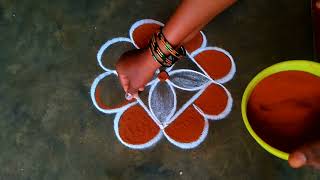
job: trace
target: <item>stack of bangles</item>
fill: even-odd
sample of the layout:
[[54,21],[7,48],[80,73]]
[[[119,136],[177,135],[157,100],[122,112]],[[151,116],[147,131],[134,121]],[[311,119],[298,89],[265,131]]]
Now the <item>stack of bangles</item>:
[[[151,40],[149,44],[149,48],[155,61],[156,61],[165,67],[171,67],[174,63],[180,59],[182,59],[186,54],[186,52],[183,46],[179,47],[177,51],[173,48],[171,44],[169,43],[165,37],[162,32],[162,29],[160,29],[160,31],[152,36]],[[158,44],[158,40],[161,43],[170,54],[168,55],[165,54],[161,49]]]
[[[170,67],[176,62],[180,59],[182,59],[185,55],[186,57],[186,52],[183,46],[179,47],[178,50],[175,50],[165,37],[162,32],[162,27],[159,32],[154,34],[153,35],[149,44],[149,48],[155,61],[165,67]],[[169,55],[166,55],[161,49],[158,44],[159,41],[167,51],[168,54],[169,52]],[[133,97],[133,95],[129,93],[126,93],[125,97],[127,100],[131,100]]]

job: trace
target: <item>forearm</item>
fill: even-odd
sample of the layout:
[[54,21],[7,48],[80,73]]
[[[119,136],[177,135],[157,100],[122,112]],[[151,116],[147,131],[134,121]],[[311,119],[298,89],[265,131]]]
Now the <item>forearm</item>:
[[189,40],[200,30],[211,20],[217,15],[237,1],[235,0],[182,0],[182,1],[174,13],[169,20],[165,25],[163,32],[168,41],[174,46],[181,44]]

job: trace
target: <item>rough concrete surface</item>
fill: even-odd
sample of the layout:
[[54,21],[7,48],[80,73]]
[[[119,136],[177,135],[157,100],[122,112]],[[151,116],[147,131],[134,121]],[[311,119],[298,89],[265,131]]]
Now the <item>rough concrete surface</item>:
[[196,150],[179,150],[164,139],[153,148],[143,151],[130,150],[118,142],[114,134],[112,120],[114,116],[100,113],[92,105],[89,95],[89,88],[94,78],[103,71],[97,65],[95,56],[101,44],[112,37],[127,36],[130,25],[137,20],[144,18],[152,18],[165,22],[179,2],[168,0],[134,1],[122,0],[0,0],[0,153],[0,180],[69,180],[138,179],[261,179],[291,179],[305,179],[309,180],[320,179],[320,172],[307,168],[296,170],[291,169],[286,162],[267,153],[253,140],[246,130],[241,117],[240,108],[241,96],[248,82],[261,70],[280,61],[292,59],[313,59],[310,1],[300,0],[280,0],[276,1],[256,0],[242,0],[219,16],[204,29],[210,44],[224,48],[232,53],[237,65],[237,76],[225,86],[230,90],[235,101],[232,113],[223,121],[211,122],[208,137]]

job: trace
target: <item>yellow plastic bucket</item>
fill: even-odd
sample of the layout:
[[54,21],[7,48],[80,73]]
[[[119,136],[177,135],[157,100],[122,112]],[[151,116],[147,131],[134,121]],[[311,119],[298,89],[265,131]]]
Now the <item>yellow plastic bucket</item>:
[[248,120],[247,113],[247,104],[252,91],[259,82],[265,78],[273,74],[283,71],[295,70],[307,72],[315,75],[320,77],[320,63],[310,61],[302,60],[294,60],[290,61],[287,61],[276,64],[269,67],[265,69],[256,75],[251,81],[246,88],[242,98],[241,109],[243,120],[245,125],[247,129],[251,135],[258,143],[261,146],[267,151],[272,154],[282,159],[287,160],[288,160],[289,154],[273,147],[268,144],[261,139],[254,131],[251,126]]

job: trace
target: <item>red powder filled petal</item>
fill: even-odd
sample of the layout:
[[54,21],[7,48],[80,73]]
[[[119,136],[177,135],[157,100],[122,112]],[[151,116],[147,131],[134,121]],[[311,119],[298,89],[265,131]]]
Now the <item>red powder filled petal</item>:
[[101,91],[101,87],[99,85],[96,87],[95,94],[95,99],[97,103],[97,104],[100,108],[108,110],[120,108],[123,106],[124,106],[134,101],[136,100],[134,99],[130,101],[126,101],[126,99],[124,102],[114,105],[108,105],[103,101]]
[[220,79],[226,76],[231,70],[232,65],[231,60],[225,53],[215,50],[204,50],[204,51],[195,56],[195,59],[198,64],[214,79]]
[[161,81],[167,81],[165,80],[169,79],[169,77],[168,73],[164,70],[162,71],[158,74],[158,79]]
[[195,37],[185,44],[183,45],[188,52],[190,53],[201,47],[203,40],[203,38],[200,32],[199,32]]
[[160,27],[160,25],[156,24],[144,24],[140,26],[139,26],[134,30],[132,34],[133,38],[133,39],[135,43],[139,48],[143,48],[147,47],[152,36],[155,32],[159,31]]
[[217,115],[223,112],[225,109],[227,105],[228,101],[228,96],[225,90],[220,86],[216,84],[211,84],[201,95],[195,102],[195,105],[199,107],[205,114],[212,115]]
[[179,117],[166,128],[165,129],[166,134],[175,141],[183,143],[190,143],[195,141],[198,140],[203,132],[205,126],[205,122],[202,116],[191,106],[189,106]]
[[141,106],[137,105],[135,105],[124,112],[120,119],[119,124],[119,134],[122,140],[127,143],[135,145],[144,144],[151,140],[159,133],[160,129],[149,116]]

